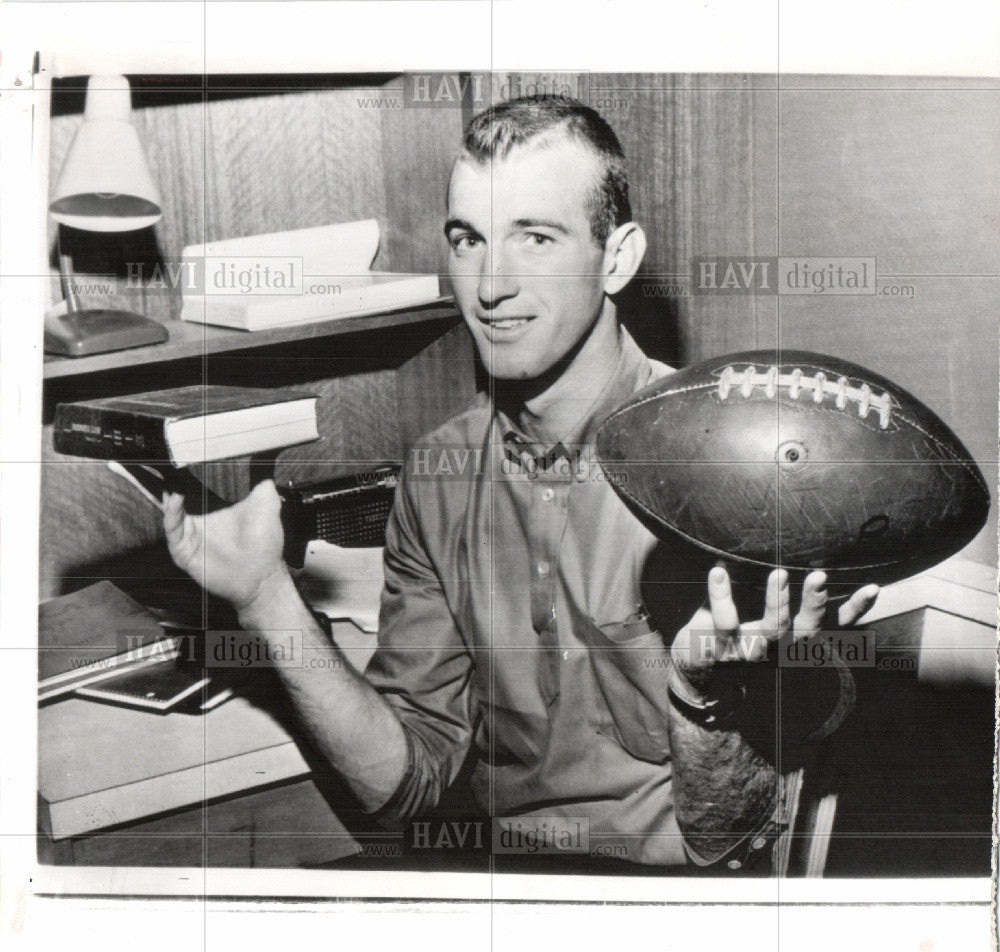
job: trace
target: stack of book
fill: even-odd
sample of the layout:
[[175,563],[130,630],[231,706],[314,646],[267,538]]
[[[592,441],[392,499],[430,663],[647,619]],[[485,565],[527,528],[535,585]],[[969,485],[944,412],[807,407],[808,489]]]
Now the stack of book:
[[165,627],[154,615],[107,580],[41,605],[39,609],[39,669],[38,702],[43,705],[71,696],[85,697],[162,713],[187,708],[193,711],[209,711],[234,694],[228,685],[214,684],[202,657],[203,634],[200,630]]

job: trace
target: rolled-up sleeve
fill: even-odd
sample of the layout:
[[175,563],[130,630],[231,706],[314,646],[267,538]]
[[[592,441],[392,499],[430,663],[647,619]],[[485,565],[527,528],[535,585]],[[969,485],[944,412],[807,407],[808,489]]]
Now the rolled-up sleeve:
[[[417,505],[405,476],[399,485],[386,532],[385,583],[381,601],[378,647],[365,671],[366,678],[395,710],[406,733],[408,756],[407,771],[389,801],[372,814],[379,822],[391,824],[416,816],[433,807],[457,774],[469,748],[477,715],[471,684],[472,660],[446,599],[439,575],[427,552],[425,536],[420,527]],[[425,518],[433,518],[433,506],[421,514]]]

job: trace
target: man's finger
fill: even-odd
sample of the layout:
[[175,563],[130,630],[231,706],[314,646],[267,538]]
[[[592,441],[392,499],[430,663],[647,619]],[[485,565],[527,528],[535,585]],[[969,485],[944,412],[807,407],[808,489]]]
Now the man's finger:
[[839,608],[838,615],[839,624],[843,626],[850,626],[856,622],[872,608],[878,596],[880,590],[878,585],[871,584],[857,591]]
[[708,580],[709,606],[715,631],[717,636],[728,639],[735,635],[739,627],[739,619],[737,610],[733,601],[729,576],[725,569],[717,566],[710,571]]
[[788,573],[783,568],[770,573],[767,581],[764,613],[762,621],[762,629],[766,637],[770,639],[781,636],[791,627],[790,600],[788,581]]
[[794,622],[794,633],[796,638],[806,637],[815,633],[820,630],[825,615],[828,597],[826,586],[827,579],[826,574],[820,571],[814,571],[807,576],[803,585],[801,606]]

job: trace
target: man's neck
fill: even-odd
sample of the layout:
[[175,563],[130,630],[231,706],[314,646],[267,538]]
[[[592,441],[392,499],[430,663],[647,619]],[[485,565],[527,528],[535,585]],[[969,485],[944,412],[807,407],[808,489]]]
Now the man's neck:
[[533,439],[543,443],[552,443],[565,437],[580,421],[614,374],[622,353],[621,332],[613,308],[602,314],[593,330],[566,362],[553,369],[552,378],[519,385],[498,385],[497,394],[522,431]]

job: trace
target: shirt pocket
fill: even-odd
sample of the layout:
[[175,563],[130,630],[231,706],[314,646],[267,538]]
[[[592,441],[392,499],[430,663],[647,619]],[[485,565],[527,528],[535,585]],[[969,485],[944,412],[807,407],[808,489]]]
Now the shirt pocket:
[[614,726],[615,739],[635,758],[655,764],[664,764],[669,758],[670,752],[668,732],[669,704],[666,683],[668,652],[660,633],[651,627],[647,616],[641,614],[617,623],[599,625],[592,619],[586,619],[584,627],[590,661],[595,677]]

